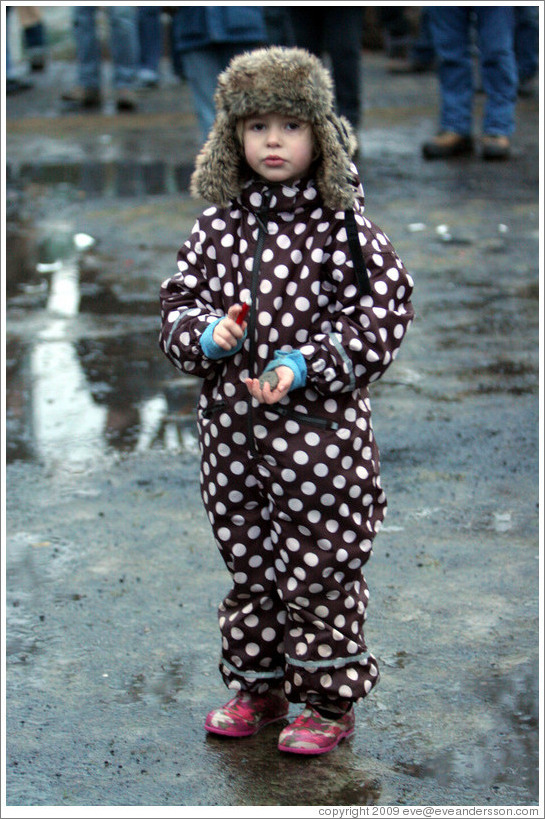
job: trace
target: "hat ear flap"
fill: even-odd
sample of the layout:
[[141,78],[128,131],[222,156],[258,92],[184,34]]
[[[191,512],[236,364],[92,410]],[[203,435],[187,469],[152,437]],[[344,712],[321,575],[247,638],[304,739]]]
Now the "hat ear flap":
[[208,138],[198,155],[196,159],[196,168],[192,175],[190,187],[191,193],[213,203],[223,207],[227,206],[232,198],[236,197],[241,191],[240,174],[242,159],[242,153],[235,127],[224,112],[219,111]]
[[356,153],[358,148],[357,139],[355,135],[353,127],[347,119],[343,116],[332,115],[330,118],[333,125],[337,131],[342,147],[351,159]]
[[339,117],[333,114],[322,120],[317,121],[313,126],[316,138],[321,150],[321,159],[316,175],[317,186],[326,205],[332,208],[343,210],[353,206],[356,196],[355,190],[352,183],[353,175],[351,159],[357,149],[357,143],[351,124],[343,117]]

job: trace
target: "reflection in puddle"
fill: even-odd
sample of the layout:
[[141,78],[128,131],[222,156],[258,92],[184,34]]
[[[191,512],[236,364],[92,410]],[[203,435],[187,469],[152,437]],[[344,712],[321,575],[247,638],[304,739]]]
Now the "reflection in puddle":
[[499,727],[497,731],[477,735],[459,746],[445,749],[438,755],[421,763],[412,762],[398,766],[405,774],[419,778],[431,778],[447,788],[456,783],[462,784],[469,788],[486,785],[494,789],[502,785],[519,785],[537,798],[539,785],[539,721],[538,670],[522,664],[510,674],[497,674],[479,682],[479,694],[484,700],[483,709],[496,712],[493,722]]
[[12,181],[22,185],[36,184],[46,186],[64,185],[91,198],[100,196],[121,198],[187,192],[193,167],[190,163],[174,165],[163,161],[120,161],[110,162],[91,161],[85,162],[49,162],[26,163],[17,169],[8,165],[8,173]]
[[[7,461],[35,459],[62,464],[88,462],[100,454],[164,448],[170,451],[197,450],[195,408],[199,386],[197,380],[176,376],[158,348],[158,306],[136,293],[121,305],[114,293],[80,279],[80,265],[74,242],[82,239],[64,231],[59,237],[50,237],[41,246],[37,256],[34,233],[26,233],[26,246],[19,233],[15,269],[8,272],[9,290],[8,306],[21,312],[22,319],[7,337],[6,399]],[[122,322],[128,312],[134,317],[129,326]],[[40,309],[39,320],[31,318]],[[153,325],[146,314],[154,315]]]

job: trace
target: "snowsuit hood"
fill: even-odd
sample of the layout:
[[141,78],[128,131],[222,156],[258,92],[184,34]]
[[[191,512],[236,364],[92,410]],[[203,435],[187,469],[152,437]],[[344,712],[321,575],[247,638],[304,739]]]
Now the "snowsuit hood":
[[232,199],[240,195],[245,180],[246,163],[236,130],[237,122],[254,114],[277,113],[310,122],[320,154],[316,164],[315,177],[316,185],[325,205],[335,210],[352,207],[356,197],[351,160],[357,148],[357,142],[351,126],[346,118],[336,115],[332,77],[317,57],[300,48],[268,47],[241,54],[232,59],[226,70],[219,76],[215,98],[216,106],[216,118],[207,141],[197,156],[196,167],[191,179],[191,193],[221,207],[227,206]]

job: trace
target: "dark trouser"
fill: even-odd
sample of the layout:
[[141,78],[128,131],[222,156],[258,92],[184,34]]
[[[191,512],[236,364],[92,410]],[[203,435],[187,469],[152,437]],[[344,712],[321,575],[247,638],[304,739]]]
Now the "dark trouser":
[[[200,419],[202,451],[202,496],[221,553],[234,584],[219,609],[222,649],[221,674],[229,688],[260,693],[282,685],[290,702],[303,702],[314,698],[347,704],[367,696],[378,680],[378,661],[367,650],[363,630],[370,593],[361,569],[370,557],[376,520],[382,520],[386,500],[376,477],[363,486],[359,456],[349,440],[345,454],[352,467],[339,476],[339,439],[327,431],[318,447],[320,432],[299,430],[287,433],[280,421],[268,428],[258,426],[260,441],[273,442],[265,457],[246,462],[233,460],[238,447],[237,419],[232,419],[229,437],[221,423],[221,419]],[[365,463],[370,467],[373,452],[369,451]]]
[[363,18],[363,7],[332,6],[328,7],[313,7],[305,6],[291,8],[292,21],[297,45],[321,57],[324,51],[330,56],[336,96],[338,113],[346,117],[354,128],[358,127],[362,105],[361,56],[361,49]]

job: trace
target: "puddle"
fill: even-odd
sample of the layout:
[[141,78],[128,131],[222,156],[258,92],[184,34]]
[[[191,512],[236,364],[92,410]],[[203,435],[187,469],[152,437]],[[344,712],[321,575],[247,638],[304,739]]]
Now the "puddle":
[[[76,543],[50,535],[42,537],[31,532],[19,531],[10,534],[6,540],[6,659],[9,664],[19,664],[28,662],[45,647],[44,629],[47,592],[45,590],[49,583],[56,582],[65,573],[66,569],[77,557],[78,548]],[[45,608],[40,611],[42,600]],[[77,599],[77,595],[72,595],[72,599]]]
[[67,186],[75,193],[82,194],[90,198],[96,197],[117,198],[148,196],[188,192],[190,176],[194,168],[190,163],[174,165],[161,160],[145,161],[117,160],[119,161],[54,162],[23,163],[17,168],[8,164],[6,173],[9,181],[23,187],[30,185],[53,186]]
[[539,720],[538,671],[522,664],[510,674],[497,674],[477,683],[478,693],[483,702],[483,712],[489,713],[496,727],[495,731],[476,735],[469,741],[461,741],[458,747],[447,748],[432,758],[421,762],[411,762],[398,766],[403,773],[421,779],[430,778],[446,788],[461,783],[467,788],[487,786],[494,790],[506,785],[517,785],[523,787],[537,799],[539,787],[539,744],[538,740]]
[[190,380],[171,381],[167,360],[163,364],[158,354],[154,358],[157,334],[154,330],[140,333],[129,360],[125,352],[134,334],[113,337],[73,340],[40,338],[33,345],[11,338],[7,344],[8,353],[6,387],[6,457],[8,463],[18,460],[39,460],[64,464],[91,461],[99,455],[138,451],[161,447],[173,452],[197,449],[195,421],[196,387]]
[[[6,461],[35,460],[62,465],[92,461],[100,456],[161,447],[171,452],[197,451],[195,408],[200,384],[194,379],[179,377],[161,353],[157,344],[159,323],[157,299],[135,285],[122,297],[110,282],[101,279],[100,256],[95,256],[95,268],[86,267],[76,244],[82,245],[82,236],[61,223],[42,240],[35,228],[24,225],[9,226],[7,244],[12,248],[7,271],[7,309],[16,312],[17,321],[12,319],[6,340]],[[92,236],[84,245],[92,245]]]
[[125,686],[123,691],[118,694],[117,701],[123,703],[155,702],[164,705],[176,702],[178,693],[186,686],[186,673],[181,659],[173,659],[167,664],[163,665],[159,671],[150,674],[142,673],[135,674]]

